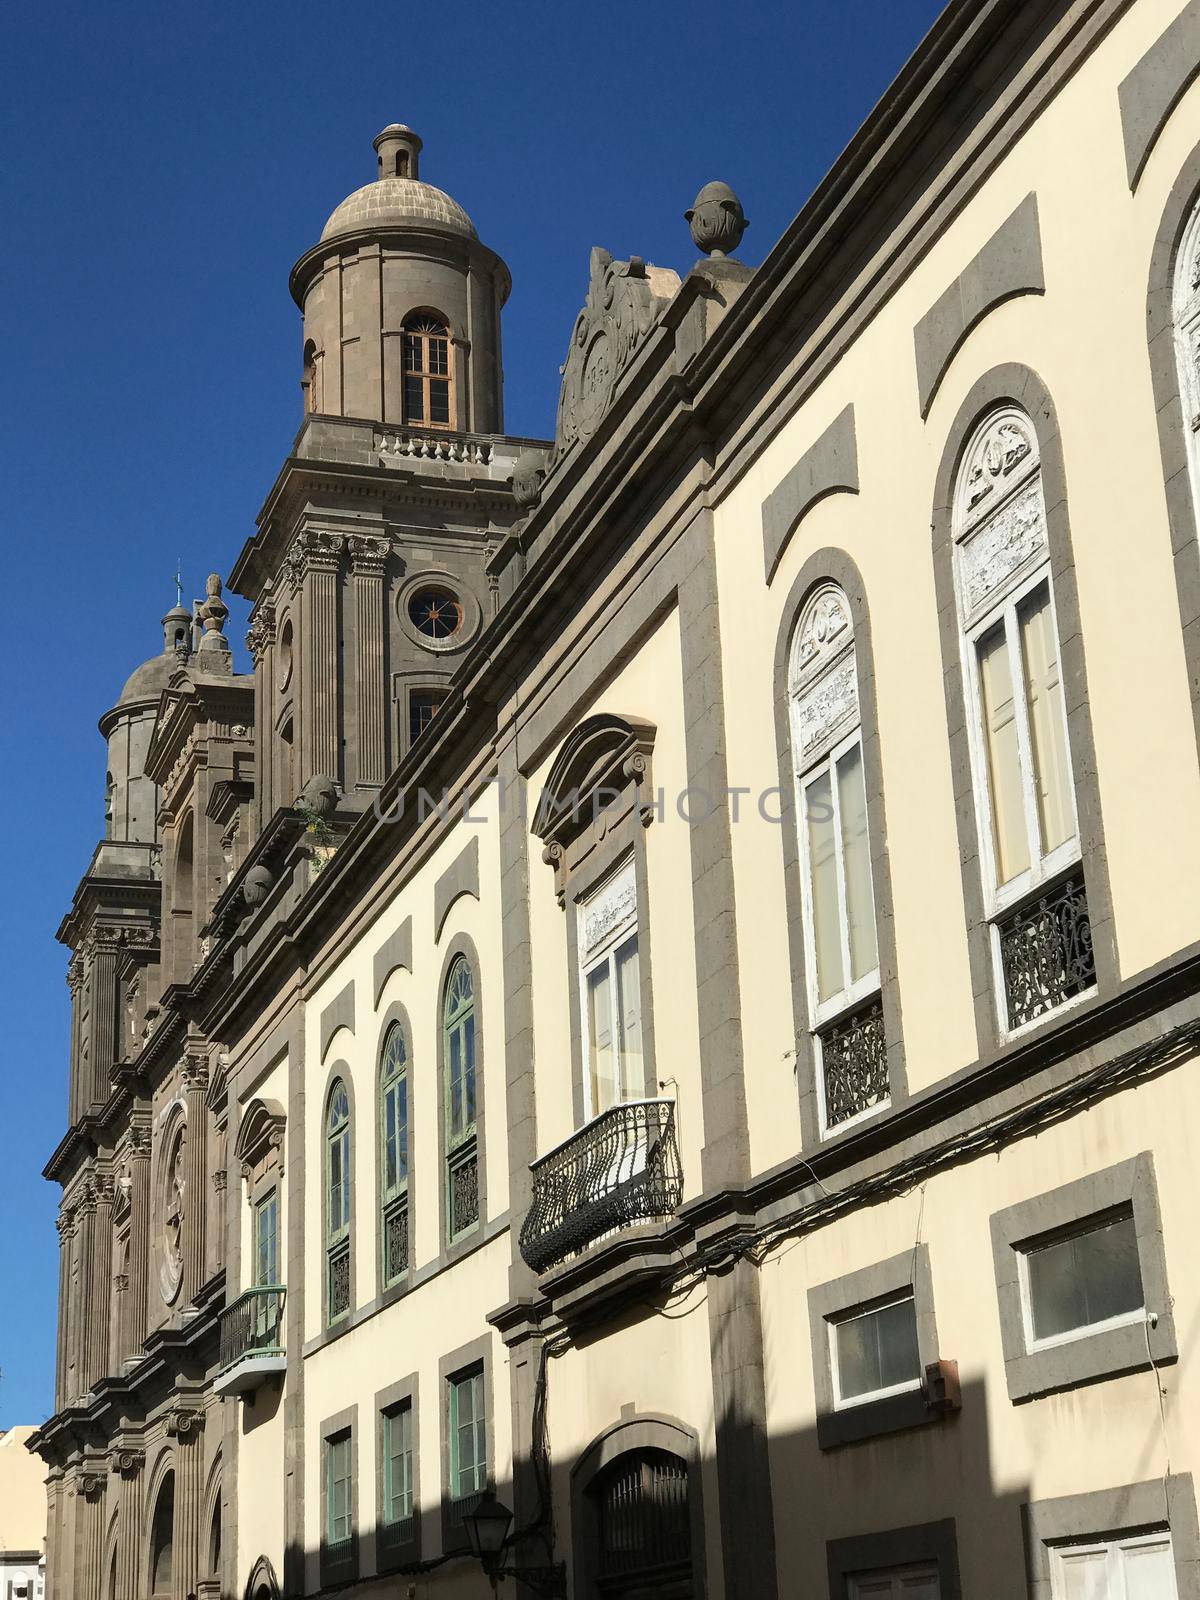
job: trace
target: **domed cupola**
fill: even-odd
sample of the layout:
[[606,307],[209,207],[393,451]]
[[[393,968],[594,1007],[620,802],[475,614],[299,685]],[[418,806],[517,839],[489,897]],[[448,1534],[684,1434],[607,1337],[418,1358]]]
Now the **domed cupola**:
[[329,216],[318,243],[292,269],[291,291],[304,316],[303,386],[306,411],[322,415],[364,418],[421,431],[501,432],[503,427],[500,314],[512,284],[504,262],[480,242],[470,216],[450,195],[419,178],[422,141],[413,130],[397,122],[375,136],[376,178],[344,199]]
[[127,679],[115,706],[100,719],[99,728],[108,745],[105,803],[106,838],[113,841],[151,843],[157,839],[158,790],[153,780],[146,775],[146,761],[161,694],[177,671],[187,664],[191,639],[192,615],[179,603],[163,617],[163,651],[139,665]]

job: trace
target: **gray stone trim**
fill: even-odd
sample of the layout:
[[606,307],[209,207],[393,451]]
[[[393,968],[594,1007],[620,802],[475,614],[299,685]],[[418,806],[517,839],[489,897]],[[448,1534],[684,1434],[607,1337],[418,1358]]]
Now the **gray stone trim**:
[[[413,1035],[407,1011],[401,1003],[390,1004],[379,1020],[377,1038],[375,1091],[373,1120],[376,1157],[377,1184],[375,1196],[377,1245],[375,1251],[375,1280],[377,1301],[389,1304],[408,1291],[412,1283],[416,1230],[416,1141],[413,1136],[418,1072],[413,1052]],[[393,1025],[400,1026],[407,1048],[408,1162],[407,1199],[409,1237],[409,1270],[404,1278],[389,1286],[384,1283],[384,1256],[385,1246],[382,1151],[383,1141],[382,1106],[382,1072],[385,1042]]]
[[704,1187],[721,1188],[745,1179],[749,1172],[749,1137],[744,1084],[735,896],[727,771],[724,698],[713,521],[711,511],[701,510],[684,536],[683,569],[677,583],[687,772],[704,1143],[701,1160]]
[[412,940],[412,919],[409,915],[379,947],[374,954],[372,973],[373,977],[374,1005],[378,1006],[384,988],[393,971],[402,969],[412,973],[413,967]]
[[[933,552],[950,753],[978,1044],[982,1060],[993,1058],[1005,1044],[1000,1029],[1000,997],[994,993],[991,927],[984,914],[984,893],[953,564],[952,503],[956,473],[967,441],[984,413],[1007,400],[1021,406],[1033,420],[1039,443],[1048,540],[1081,853],[1096,962],[1098,998],[1108,998],[1120,985],[1120,971],[1101,813],[1084,644],[1080,620],[1062,447],[1054,404],[1040,377],[1026,366],[1008,362],[981,376],[967,395],[950,428],[937,479],[933,517]],[[1031,1037],[1056,1025],[1053,1011],[1024,1037]]]
[[355,1026],[355,987],[352,979],[321,1012],[319,1030],[319,1045],[320,1059],[324,1060],[330,1042],[337,1029],[345,1027],[353,1034]]
[[441,1455],[441,1546],[443,1553],[466,1548],[465,1532],[451,1527],[449,1517],[451,1498],[450,1472],[451,1462],[449,1411],[450,1381],[477,1367],[481,1368],[484,1378],[487,1463],[487,1486],[494,1489],[496,1481],[495,1428],[495,1393],[493,1383],[492,1338],[489,1332],[441,1357],[438,1370],[439,1392],[438,1402]]
[[[526,779],[518,770],[515,740],[510,740],[498,754],[500,809],[500,909],[504,996],[505,1083],[509,1178],[509,1211],[522,1220],[529,1208],[532,1191],[530,1165],[537,1152],[535,1049],[532,997],[533,983],[529,893],[529,840]],[[510,1295],[517,1297],[531,1294],[536,1278],[519,1253],[517,1228],[513,1232],[509,1277]],[[520,1499],[521,1485],[514,1483],[514,1494]],[[514,1507],[518,1520],[524,1520],[520,1506]],[[522,1467],[514,1460],[514,1471],[519,1477]]]
[[1200,149],[1199,145],[1189,154],[1172,188],[1159,225],[1152,254],[1147,293],[1147,337],[1177,592],[1194,723],[1200,740],[1200,546],[1188,454],[1187,433],[1191,420],[1185,417],[1180,393],[1175,341],[1173,293],[1177,256],[1185,227],[1200,199]]
[[881,1532],[847,1537],[826,1541],[830,1600],[848,1600],[850,1577],[922,1563],[936,1563],[939,1581],[940,1600],[963,1600],[959,1571],[955,1518]]
[[1150,153],[1171,114],[1200,69],[1200,0],[1191,0],[1120,84],[1118,96],[1130,191],[1135,190]]
[[791,539],[803,518],[812,507],[828,495],[840,491],[858,494],[859,479],[854,405],[849,404],[800,458],[762,504],[762,522],[765,580],[770,584]]
[[1044,294],[1045,288],[1036,193],[1029,194],[917,323],[914,334],[920,413],[927,418],[935,394],[949,365],[971,330],[990,312],[1008,300],[1024,294]]
[[336,1327],[348,1326],[355,1314],[357,1261],[356,1236],[358,1224],[357,1162],[358,1146],[362,1130],[358,1121],[353,1079],[347,1063],[336,1059],[328,1071],[320,1104],[319,1142],[321,1166],[318,1191],[320,1208],[321,1244],[321,1281],[320,1286],[322,1326],[329,1329],[327,1265],[329,1250],[326,1207],[327,1157],[327,1118],[333,1086],[339,1080],[345,1085],[349,1105],[350,1151],[350,1219],[348,1227],[350,1303],[347,1314],[337,1320]]
[[[486,1052],[481,965],[474,941],[465,933],[458,933],[445,952],[437,990],[436,1036],[437,1040],[437,1075],[439,1237],[443,1261],[451,1261],[468,1252],[487,1225],[486,1096],[485,1082]],[[475,1000],[476,1102],[476,1148],[477,1152],[479,1217],[476,1225],[451,1241],[448,1236],[449,1223],[446,1176],[446,1077],[444,1013],[445,988],[450,969],[459,955],[465,956],[471,967]]]
[[701,1457],[697,1433],[683,1422],[666,1414],[637,1412],[632,1405],[622,1407],[621,1420],[600,1434],[580,1455],[570,1470],[571,1539],[575,1595],[586,1596],[599,1564],[599,1519],[592,1486],[605,1469],[628,1453],[650,1449],[666,1452],[686,1462],[693,1593],[702,1597],[707,1591]]
[[932,1280],[927,1246],[921,1243],[911,1250],[808,1290],[808,1305],[816,1399],[817,1444],[824,1449],[940,1420],[939,1415],[928,1407],[924,1387],[873,1402],[837,1409],[833,1379],[829,1328],[848,1313],[912,1287],[916,1318],[919,1359],[922,1370],[939,1359]]
[[[285,1303],[287,1338],[287,1366],[284,1389],[284,1549],[282,1559],[284,1587],[302,1589],[305,1577],[305,1377],[305,1365],[302,1354],[307,1288],[305,1265],[306,1100],[305,1005],[298,996],[293,1002],[286,1032],[288,1099],[286,1186],[286,1224],[285,1267],[288,1291]],[[232,1430],[236,1443],[239,1430],[236,1421]],[[240,1237],[240,1226],[233,1233]]]
[[[990,1220],[1000,1323],[1009,1398],[1016,1402],[1078,1385],[1176,1360],[1178,1355],[1152,1155],[1146,1153],[994,1213]],[[1151,1329],[1141,1320],[1042,1349],[1028,1350],[1019,1274],[1019,1253],[1022,1245],[1123,1205],[1132,1205],[1147,1313],[1157,1314],[1157,1324]]]
[[1200,1534],[1192,1476],[1185,1473],[1117,1487],[1029,1503],[1021,1507],[1030,1600],[1052,1600],[1051,1547],[1086,1542],[1111,1536],[1166,1528],[1170,1530],[1179,1600],[1200,1600]]
[[438,878],[434,886],[434,940],[439,940],[450,907],[461,896],[466,894],[480,900],[479,857],[479,841],[477,835],[473,835],[463,850]]
[[863,580],[855,563],[846,552],[827,546],[810,556],[795,579],[783,607],[774,658],[774,706],[793,1019],[803,1147],[807,1149],[839,1137],[836,1132],[821,1141],[816,1088],[817,1056],[809,1018],[799,835],[796,813],[796,785],[791,746],[789,663],[793,633],[808,597],[824,581],[836,582],[848,599],[854,624],[860,722],[879,957],[881,993],[892,1109],[902,1106],[908,1098],[885,807],[870,616]]
[[[321,1586],[356,1580],[360,1569],[360,1547],[361,1528],[359,1498],[358,1443],[358,1407],[357,1403],[322,1420],[319,1430],[321,1456],[320,1467],[321,1498],[318,1561]],[[351,1478],[351,1549],[349,1561],[331,1568],[327,1559],[326,1525],[325,1510],[328,1503],[328,1455],[327,1444],[330,1439],[347,1432],[350,1438]]]
[[[382,1573],[419,1559],[422,1542],[422,1525],[425,1515],[420,1494],[419,1375],[414,1372],[378,1390],[374,1398],[376,1437],[376,1505],[373,1559],[366,1562],[367,1569]],[[384,1524],[385,1471],[384,1452],[384,1413],[399,1407],[406,1401],[410,1404],[412,1417],[413,1526],[414,1538],[390,1551],[384,1552],[379,1549],[378,1531]]]

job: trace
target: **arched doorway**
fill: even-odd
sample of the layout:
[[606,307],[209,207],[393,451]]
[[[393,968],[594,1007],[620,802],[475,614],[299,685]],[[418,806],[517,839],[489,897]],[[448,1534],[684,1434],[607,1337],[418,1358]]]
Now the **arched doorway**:
[[170,1600],[172,1592],[174,1499],[174,1472],[168,1472],[163,1479],[156,1499],[151,1526],[149,1575],[151,1600]]

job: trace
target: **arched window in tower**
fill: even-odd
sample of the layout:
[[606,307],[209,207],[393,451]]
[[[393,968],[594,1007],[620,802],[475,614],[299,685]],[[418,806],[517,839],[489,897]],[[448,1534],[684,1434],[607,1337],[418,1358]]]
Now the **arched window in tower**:
[[1176,354],[1179,371],[1179,390],[1186,425],[1185,429],[1191,474],[1191,483],[1196,519],[1200,524],[1200,407],[1200,205],[1196,205],[1182,237],[1176,263],[1173,302]]
[[443,1045],[445,1108],[447,1236],[452,1241],[475,1226],[479,1219],[476,1062],[477,1058],[477,1035],[475,987],[471,965],[462,954],[455,959],[447,977],[444,998]]
[[401,149],[396,151],[394,162],[394,176],[406,180],[410,175],[410,153],[406,150]]
[[403,1025],[395,1021],[388,1030],[382,1054],[380,1072],[380,1192],[382,1215],[382,1280],[385,1288],[402,1280],[409,1269],[409,1219],[408,1196],[409,1158],[409,1089],[408,1052]]
[[1095,968],[1077,822],[1039,440],[1032,417],[1008,401],[985,414],[969,437],[959,463],[953,502],[955,572],[985,907],[1001,984],[1001,1025],[1010,1032],[1095,986]]
[[304,409],[306,414],[318,413],[321,408],[321,398],[319,392],[319,365],[315,342],[310,340],[305,343],[303,355],[302,386],[304,397]]
[[418,312],[406,319],[403,326],[403,409],[406,422],[446,428],[452,426],[452,418],[449,332],[445,322],[434,312]]
[[351,1118],[348,1092],[343,1081],[337,1078],[331,1088],[328,1103],[325,1140],[326,1304],[327,1322],[332,1323],[348,1313],[351,1305],[351,1258],[350,1225],[352,1200],[351,1191]]
[[817,1098],[821,1133],[837,1130],[879,1109],[889,1099],[889,1078],[880,990],[880,975],[853,618],[845,592],[834,583],[823,583],[806,600],[793,636],[789,669],[790,725],[795,776],[809,1017],[814,1036]]

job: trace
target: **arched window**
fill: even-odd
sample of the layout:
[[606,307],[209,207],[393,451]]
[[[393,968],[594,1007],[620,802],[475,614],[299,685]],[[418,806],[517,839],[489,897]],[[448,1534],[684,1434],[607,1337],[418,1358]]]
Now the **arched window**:
[[443,1043],[448,1236],[451,1241],[478,1224],[479,1215],[476,1060],[477,1056],[477,1031],[474,977],[466,956],[458,955],[447,974],[443,1012]]
[[452,421],[449,331],[445,323],[434,313],[422,312],[411,315],[403,324],[402,348],[403,372],[403,415],[406,422],[450,428]]
[[305,343],[303,355],[302,386],[304,397],[304,409],[306,414],[319,413],[321,406],[321,397],[319,393],[319,365],[315,343],[310,340]]
[[814,1035],[819,1123],[821,1134],[841,1128],[888,1103],[889,1075],[881,999],[878,946],[853,617],[845,592],[834,583],[824,583],[813,592],[800,613],[790,649],[788,687],[790,733],[795,782],[809,1024]]
[[163,1480],[156,1500],[151,1529],[150,1588],[152,1600],[164,1600],[172,1594],[174,1490],[174,1473],[168,1473]]
[[598,1559],[593,1592],[618,1600],[652,1594],[682,1600],[694,1594],[687,1462],[664,1450],[649,1448],[622,1455],[608,1465],[590,1487],[598,1528]]
[[409,1148],[408,1136],[409,1104],[408,1052],[403,1027],[396,1021],[389,1028],[385,1038],[380,1071],[380,1178],[382,1261],[382,1279],[384,1288],[402,1280],[409,1269],[409,1225],[408,1192]]
[[331,1323],[348,1313],[351,1305],[351,1250],[350,1246],[351,1194],[351,1121],[349,1097],[344,1083],[338,1078],[330,1090],[325,1132],[326,1232],[326,1301],[327,1321]]
[[1182,237],[1177,257],[1172,297],[1179,393],[1183,409],[1196,520],[1200,523],[1200,435],[1197,431],[1200,420],[1200,205],[1193,212]]
[[989,410],[970,435],[958,467],[952,504],[955,577],[986,916],[1001,983],[1001,1027],[1011,1032],[1095,985],[1095,971],[1076,813],[1038,436],[1030,415],[1008,401]]

